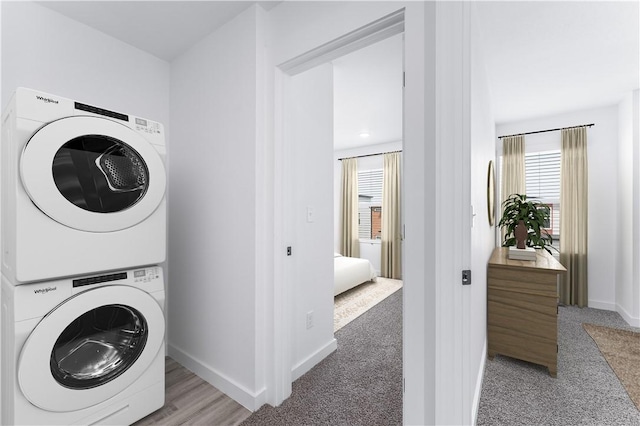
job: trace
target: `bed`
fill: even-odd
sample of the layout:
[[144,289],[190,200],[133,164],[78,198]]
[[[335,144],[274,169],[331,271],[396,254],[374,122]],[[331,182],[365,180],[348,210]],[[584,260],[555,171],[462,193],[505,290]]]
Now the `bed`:
[[376,280],[376,273],[370,261],[366,259],[346,257],[336,253],[334,255],[334,296],[365,282]]

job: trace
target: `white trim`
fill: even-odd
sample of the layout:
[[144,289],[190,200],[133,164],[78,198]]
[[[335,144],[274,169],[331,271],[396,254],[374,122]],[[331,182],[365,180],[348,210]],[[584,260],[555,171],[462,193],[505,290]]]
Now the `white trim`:
[[435,372],[435,424],[466,424],[471,420],[469,391],[467,387],[471,381],[467,355],[469,344],[464,338],[469,317],[465,313],[463,287],[461,283],[461,270],[469,269],[471,240],[471,211],[470,198],[471,174],[469,104],[469,85],[468,62],[466,58],[469,54],[468,24],[469,10],[468,4],[456,2],[435,2],[436,40],[436,89],[435,94],[436,110],[435,167],[436,195],[432,202],[436,207],[435,228],[435,277],[437,285],[435,293],[436,349]]
[[291,216],[292,208],[292,143],[286,136],[286,127],[285,123],[289,122],[287,115],[289,112],[285,109],[287,89],[292,78],[275,66],[274,75],[274,187],[273,193],[274,211],[274,272],[273,315],[273,362],[272,367],[274,371],[272,378],[269,382],[269,395],[268,402],[274,406],[278,406],[291,395],[293,380],[291,376],[291,372],[293,345],[292,333],[293,303],[293,290],[291,282],[293,263],[292,257],[286,255],[286,248],[293,245],[293,233]]
[[590,299],[589,301],[588,299],[588,307],[591,308],[599,309],[603,310],[616,311],[618,310],[615,303],[611,302],[607,302],[594,300]]
[[253,412],[266,403],[266,391],[265,387],[254,393],[218,371],[206,363],[190,355],[173,345],[169,344],[168,349],[169,356],[189,370],[207,382],[245,407]]
[[487,357],[487,347],[488,343],[487,338],[485,338],[482,353],[482,357],[480,366],[476,380],[476,385],[472,405],[471,409],[472,419],[472,426],[475,426],[477,423],[477,419],[482,388],[483,386],[483,380]]
[[401,9],[347,34],[291,59],[281,64],[279,68],[288,75],[293,76],[347,54],[363,48],[390,37],[404,32],[404,9]]
[[292,376],[292,380],[296,380],[306,373],[310,370],[321,361],[337,349],[337,341],[335,338],[330,341],[323,347],[292,368],[291,372]]
[[616,303],[616,307],[615,311],[617,311],[628,324],[634,327],[640,327],[640,318],[634,317],[627,312],[623,307]]
[[412,2],[407,5],[404,40],[404,67],[406,78],[403,94],[403,172],[404,180],[402,202],[405,235],[402,243],[404,288],[403,293],[403,423],[408,424],[435,424],[435,378],[437,345],[435,332],[436,286],[436,247],[439,243],[426,239],[424,235],[431,235],[436,216],[435,193],[436,162],[435,129],[436,108],[435,101],[435,62],[429,59],[435,57],[435,2]]

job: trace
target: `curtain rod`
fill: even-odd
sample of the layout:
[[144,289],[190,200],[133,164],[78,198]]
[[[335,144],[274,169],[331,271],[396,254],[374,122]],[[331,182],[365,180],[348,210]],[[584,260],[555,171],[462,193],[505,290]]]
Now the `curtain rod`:
[[500,136],[497,138],[501,139],[507,137],[519,136],[524,135],[542,133],[547,132],[558,131],[568,129],[583,127],[591,127],[595,125],[596,124],[592,123],[590,124],[589,124],[574,126],[560,128],[543,130],[528,132],[516,134]]
[[337,160],[341,161],[345,159],[356,158],[361,158],[379,155],[382,155],[392,153],[400,153],[403,151],[401,150],[396,150],[398,151],[381,152],[383,153],[369,154],[356,156],[340,158]]

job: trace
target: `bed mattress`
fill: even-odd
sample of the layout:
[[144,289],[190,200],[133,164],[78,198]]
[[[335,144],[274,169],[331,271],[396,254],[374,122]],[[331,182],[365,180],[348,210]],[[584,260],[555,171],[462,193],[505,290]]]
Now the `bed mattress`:
[[358,285],[371,280],[375,281],[376,275],[375,271],[370,261],[366,259],[347,257],[338,254],[334,254],[334,295],[337,295]]

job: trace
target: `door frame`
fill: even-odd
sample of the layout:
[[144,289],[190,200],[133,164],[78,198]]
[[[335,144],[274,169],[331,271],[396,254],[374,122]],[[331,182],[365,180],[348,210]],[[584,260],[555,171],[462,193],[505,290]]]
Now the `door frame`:
[[[403,133],[404,217],[405,233],[403,261],[403,421],[407,424],[462,424],[469,414],[468,386],[468,359],[462,355],[469,345],[463,341],[468,317],[463,311],[464,297],[461,280],[461,270],[469,268],[471,236],[470,176],[469,63],[468,5],[444,2],[406,2],[400,11],[404,35],[405,89],[403,99]],[[287,79],[306,66],[313,66],[312,59],[321,63],[348,52],[349,46],[364,47],[367,39],[363,34],[391,14],[275,67],[274,124],[274,288],[272,334],[274,346],[269,354],[269,362],[275,372],[267,384],[269,404],[278,405],[291,394],[292,322],[292,272],[296,266],[286,255],[286,247],[292,239],[292,230],[286,226],[291,222],[291,200],[287,198],[292,175],[287,168],[292,149],[286,133]]]
[[292,372],[293,322],[293,288],[292,281],[295,265],[293,258],[286,255],[286,248],[291,246],[295,233],[293,211],[293,170],[291,166],[293,159],[293,143],[287,129],[288,107],[290,100],[289,84],[292,77],[317,66],[390,37],[404,32],[404,23],[405,9],[403,8],[318,47],[275,66],[274,81],[275,94],[274,99],[274,197],[275,210],[274,215],[275,236],[274,241],[274,304],[273,333],[274,351],[273,366],[275,370],[269,402],[277,406],[290,396],[293,376]]

